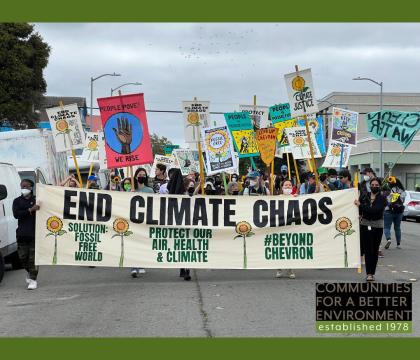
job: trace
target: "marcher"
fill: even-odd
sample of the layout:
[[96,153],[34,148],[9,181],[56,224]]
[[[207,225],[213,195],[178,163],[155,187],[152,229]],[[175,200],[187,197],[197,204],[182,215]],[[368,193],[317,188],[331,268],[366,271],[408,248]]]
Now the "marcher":
[[155,193],[154,192],[152,188],[148,186],[149,182],[149,177],[148,179],[147,171],[143,168],[139,167],[136,171],[134,175],[134,178],[138,181],[135,181],[135,187],[137,192],[151,193]]
[[98,189],[100,188],[98,184],[97,185],[98,178],[93,174],[89,176],[87,180],[87,188],[90,189]]
[[328,183],[327,183],[330,190],[330,191],[334,191],[342,189],[341,188],[341,184],[338,180],[338,175],[336,170],[332,168],[328,169]]
[[[171,194],[182,195],[186,193],[186,191],[183,178],[182,179],[182,174],[180,169],[174,169],[173,174],[172,174],[167,186],[169,194]],[[180,270],[180,274],[179,276],[184,278],[185,281],[190,281],[191,279],[190,273],[190,269],[181,268]]]
[[389,176],[385,182],[383,193],[387,198],[387,206],[384,213],[384,233],[386,240],[385,249],[389,249],[391,242],[391,231],[392,223],[394,226],[394,231],[398,249],[401,249],[401,224],[404,210],[405,192],[404,186],[402,184],[399,179],[393,176]]
[[258,171],[253,171],[249,172],[247,177],[249,180],[249,187],[244,189],[243,194],[244,195],[258,196],[261,195],[270,195],[270,193],[267,187],[266,187],[261,175]]
[[60,183],[59,186],[64,186],[76,188],[76,187],[80,187],[80,184],[76,178],[74,174],[70,174],[67,178]]
[[346,169],[344,169],[340,171],[339,176],[339,180],[341,184],[341,189],[349,189],[353,187],[353,185],[351,175],[349,171]]
[[360,185],[360,191],[363,192],[370,192],[369,183],[372,178],[376,177],[376,175],[372,168],[368,167],[367,167],[360,173],[363,175],[363,179]]
[[239,187],[237,182],[230,181],[227,186],[228,194],[231,195],[238,195],[239,193]]
[[[297,194],[294,190],[293,185],[291,180],[284,180],[281,186],[281,195],[284,195],[289,197],[292,196],[297,196]],[[293,270],[294,269],[279,269],[276,274],[276,278],[280,278],[284,275],[288,276],[291,279],[295,279],[296,276]]]
[[383,232],[384,222],[384,211],[387,204],[386,198],[381,193],[381,184],[379,179],[374,178],[370,180],[369,185],[370,192],[362,192],[360,195],[359,200],[355,200],[355,204],[359,207],[359,213],[361,218],[360,223],[360,236],[362,251],[365,257],[367,281],[375,281],[375,276],[376,268],[378,260],[378,252]]
[[16,235],[18,250],[18,255],[22,265],[27,272],[27,276],[26,281],[28,290],[33,290],[37,288],[37,284],[38,268],[35,264],[35,223],[36,211],[38,211],[40,207],[36,204],[36,198],[33,194],[34,181],[27,179],[21,180],[21,191],[22,195],[14,200],[12,208],[14,217],[18,220],[18,226],[16,230]]
[[155,173],[155,177],[153,180],[153,189],[155,193],[158,193],[160,188],[163,184],[167,182],[166,177],[167,177],[166,170],[167,169],[166,165],[159,163],[156,166]]
[[315,193],[319,192],[320,187],[316,183],[316,178],[314,173],[308,172],[306,175],[304,183],[300,185],[300,195],[307,194]]

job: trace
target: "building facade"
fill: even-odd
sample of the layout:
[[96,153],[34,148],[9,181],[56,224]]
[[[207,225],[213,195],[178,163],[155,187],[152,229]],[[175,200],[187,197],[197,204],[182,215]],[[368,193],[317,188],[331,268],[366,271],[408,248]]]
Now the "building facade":
[[[351,154],[349,162],[349,170],[353,173],[361,170],[366,167],[372,167],[378,175],[380,171],[380,141],[374,138],[368,133],[364,114],[380,110],[380,96],[379,92],[333,92],[318,101],[320,112],[324,118],[325,124],[326,138],[330,139],[331,112],[333,107],[337,107],[354,111],[359,112],[359,118],[357,140],[357,147],[353,148]],[[405,151],[401,154],[403,149],[401,145],[395,142],[383,138],[383,151],[384,173],[386,176],[392,166],[392,175],[397,176],[408,190],[414,190],[416,184],[420,184],[420,131]],[[383,93],[383,110],[413,111],[420,112],[420,93]]]

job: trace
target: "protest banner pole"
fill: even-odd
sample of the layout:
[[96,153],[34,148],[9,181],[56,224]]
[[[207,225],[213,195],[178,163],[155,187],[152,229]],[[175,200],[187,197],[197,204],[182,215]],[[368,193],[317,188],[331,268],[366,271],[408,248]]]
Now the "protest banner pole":
[[309,159],[306,159],[308,167],[311,172],[313,172],[312,167],[312,165]]
[[299,173],[296,159],[293,158],[294,166],[297,180],[297,184],[300,184],[300,177]]
[[227,184],[225,172],[222,172],[222,177],[224,185],[225,193],[225,195],[229,195],[228,193]]
[[[93,161],[90,165],[89,173],[88,174],[88,178],[91,176],[93,169],[94,162],[93,164]],[[86,189],[88,189],[89,182],[87,181],[86,185]]]
[[274,164],[275,160],[274,158],[271,164],[270,181],[270,194],[273,195],[274,187]]
[[[313,164],[313,169],[311,170],[314,174],[315,175],[316,185],[320,184],[319,183],[318,172],[317,172],[315,160],[314,155],[313,147],[309,130],[308,122],[308,118],[305,110],[304,121],[305,119],[305,125],[309,147],[311,158],[310,160]],[[299,74],[299,72],[298,65],[295,65],[295,69],[298,76]]]
[[[199,127],[196,125],[195,124],[195,128],[197,132],[197,146],[199,158],[200,185],[201,189],[202,195],[204,195],[204,171],[203,160],[201,144],[200,138],[200,134]],[[194,97],[194,101],[197,101],[197,97]]]
[[[77,160],[75,151],[73,148],[72,142],[70,136],[67,134],[69,138],[70,145],[73,159],[76,170],[76,171],[78,178],[80,188],[83,188],[83,184],[80,171]],[[63,101],[59,101],[59,105],[62,109],[64,106]]]
[[[358,174],[357,171],[354,175],[353,186],[358,189]],[[361,264],[357,269],[357,271],[359,274],[362,273],[362,269]],[[358,191],[358,195],[360,196],[360,191]]]
[[290,160],[289,153],[286,153],[287,162],[288,172],[288,176],[291,181],[291,175]]
[[340,171],[342,170],[343,164],[344,149],[344,145],[342,144],[339,146],[341,147],[340,158]]

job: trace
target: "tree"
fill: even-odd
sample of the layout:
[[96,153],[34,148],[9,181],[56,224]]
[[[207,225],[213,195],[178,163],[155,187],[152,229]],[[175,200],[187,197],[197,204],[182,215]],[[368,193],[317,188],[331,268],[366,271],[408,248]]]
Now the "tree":
[[7,120],[10,125],[15,128],[34,128],[37,120],[37,115],[33,111],[40,103],[42,96],[46,91],[47,84],[43,77],[43,69],[47,66],[50,52],[50,48],[38,33],[34,33],[34,26],[27,23],[0,23],[0,122]]
[[152,150],[154,155],[158,154],[160,155],[164,155],[164,147],[167,145],[172,145],[172,142],[168,139],[165,137],[160,137],[156,134],[152,133],[151,138]]

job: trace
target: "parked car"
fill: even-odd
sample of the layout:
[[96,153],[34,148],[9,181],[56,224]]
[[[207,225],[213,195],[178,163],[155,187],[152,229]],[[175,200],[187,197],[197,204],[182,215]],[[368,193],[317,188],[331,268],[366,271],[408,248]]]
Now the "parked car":
[[405,207],[403,215],[403,220],[405,220],[409,218],[414,219],[418,222],[420,222],[420,192],[412,191],[406,191],[406,196],[405,201],[404,203]]
[[17,269],[21,267],[17,252],[16,232],[17,222],[13,215],[12,206],[14,199],[21,195],[19,174],[14,166],[10,164],[0,162],[0,282],[2,280],[5,268],[5,263],[11,263],[13,268]]

